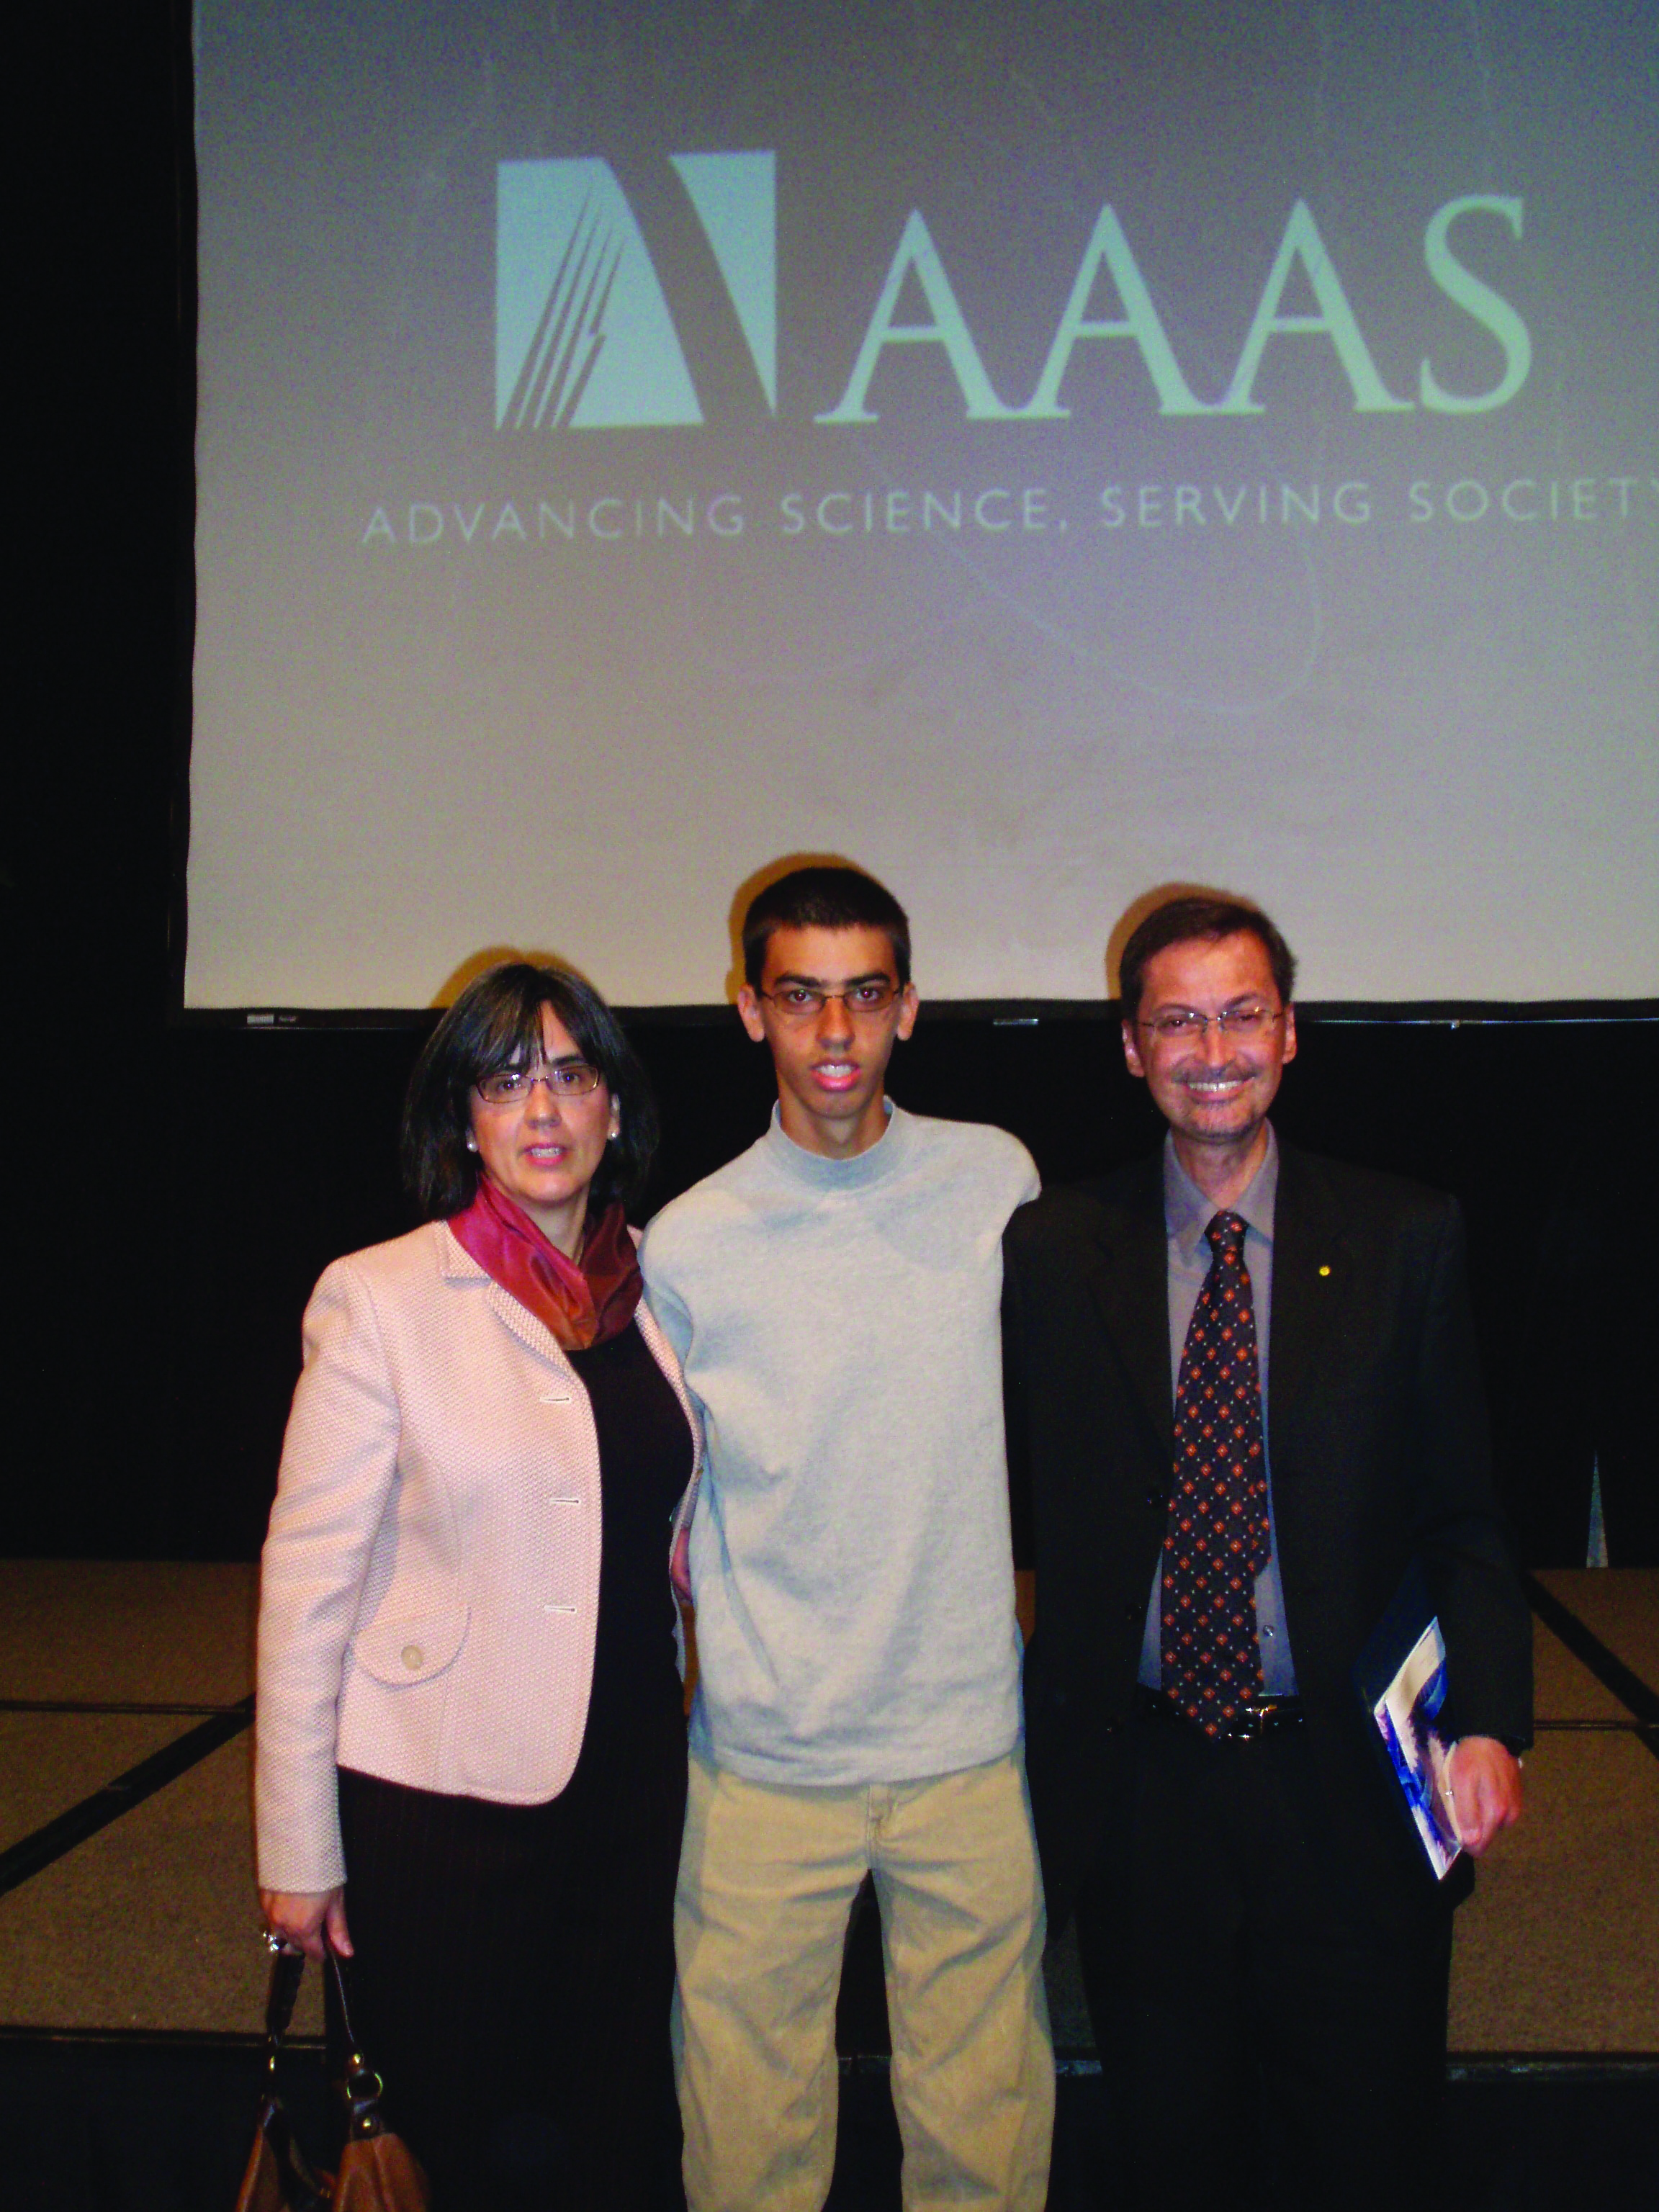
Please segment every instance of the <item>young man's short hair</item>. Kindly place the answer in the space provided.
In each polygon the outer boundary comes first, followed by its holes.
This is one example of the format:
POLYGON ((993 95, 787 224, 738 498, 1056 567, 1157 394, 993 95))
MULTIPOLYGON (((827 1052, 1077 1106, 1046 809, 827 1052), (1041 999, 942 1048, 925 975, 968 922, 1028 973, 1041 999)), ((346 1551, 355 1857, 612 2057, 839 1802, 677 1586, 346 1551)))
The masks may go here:
POLYGON ((878 928, 887 934, 900 987, 910 981, 910 943, 908 917, 895 898, 874 878, 854 868, 823 864, 793 870, 757 893, 745 911, 741 934, 745 977, 750 988, 758 989, 763 975, 768 943, 777 928, 840 930, 860 927, 878 928))
POLYGON ((1241 933, 1255 937, 1266 951, 1281 1003, 1291 1003, 1297 962, 1283 936, 1262 910, 1245 902, 1218 896, 1188 895, 1170 899, 1146 915, 1128 938, 1120 958, 1120 1003, 1122 1019, 1132 1023, 1138 1018, 1148 963, 1158 953, 1176 944, 1199 939, 1214 942, 1241 933))

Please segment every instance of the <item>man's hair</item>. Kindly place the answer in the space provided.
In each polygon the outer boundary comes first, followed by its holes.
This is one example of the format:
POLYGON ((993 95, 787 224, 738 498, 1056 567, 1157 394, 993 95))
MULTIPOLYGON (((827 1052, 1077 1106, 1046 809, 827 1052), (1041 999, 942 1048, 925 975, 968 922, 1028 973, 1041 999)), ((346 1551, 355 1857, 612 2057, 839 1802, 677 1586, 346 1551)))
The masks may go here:
POLYGON ((631 1204, 641 1194, 657 1143, 658 1119, 644 1072, 610 1008, 586 979, 563 968, 513 962, 495 966, 468 984, 441 1018, 417 1060, 407 1092, 402 1128, 402 1161, 405 1186, 426 1220, 442 1218, 466 1208, 476 1195, 481 1168, 478 1155, 468 1147, 474 1087, 485 1075, 536 1061, 543 1051, 543 1008, 550 1007, 584 1059, 598 1069, 619 1112, 619 1134, 607 1144, 590 1188, 589 1206, 594 1218, 615 1198, 631 1204))
POLYGON ((878 928, 887 934, 900 987, 910 981, 910 940, 908 917, 895 898, 876 879, 854 868, 822 864, 793 870, 757 893, 746 909, 741 933, 745 977, 750 988, 758 988, 763 975, 769 939, 778 928, 840 930, 860 927, 878 928))
POLYGON ((1241 933, 1254 936, 1265 950, 1281 1003, 1291 1003, 1296 968, 1295 958, 1282 935, 1263 910, 1245 902, 1218 896, 1182 896, 1169 900, 1142 918, 1123 947, 1119 963, 1121 1013, 1127 1022, 1138 1019, 1148 963, 1159 952, 1175 945, 1194 940, 1214 942, 1241 933))

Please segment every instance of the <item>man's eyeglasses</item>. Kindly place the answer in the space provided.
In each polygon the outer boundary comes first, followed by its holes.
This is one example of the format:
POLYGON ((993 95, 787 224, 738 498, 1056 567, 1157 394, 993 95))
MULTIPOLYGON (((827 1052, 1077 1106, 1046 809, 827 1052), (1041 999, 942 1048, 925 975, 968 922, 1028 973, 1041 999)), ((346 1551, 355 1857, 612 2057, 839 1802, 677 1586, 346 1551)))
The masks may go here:
POLYGON ((900 994, 901 987, 888 977, 863 980, 836 991, 803 983, 788 984, 774 992, 757 991, 756 995, 771 1002, 781 1018, 787 1021, 803 1021, 819 1015, 829 1000, 839 1000, 850 1014, 877 1015, 887 1010, 900 994))
POLYGON ((1283 1018, 1284 1011, 1255 1003, 1226 1008, 1213 1016, 1185 1008, 1169 1008, 1135 1025, 1150 1031, 1161 1041, 1170 1042, 1201 1039, 1213 1024, 1224 1036, 1247 1040, 1262 1036, 1283 1018))
POLYGON ((482 1101, 492 1106, 505 1106, 527 1102, 538 1083, 544 1084, 556 1102, 591 1095, 601 1082, 600 1070, 581 1060, 570 1060, 550 1066, 501 1070, 480 1078, 475 1086, 482 1101))

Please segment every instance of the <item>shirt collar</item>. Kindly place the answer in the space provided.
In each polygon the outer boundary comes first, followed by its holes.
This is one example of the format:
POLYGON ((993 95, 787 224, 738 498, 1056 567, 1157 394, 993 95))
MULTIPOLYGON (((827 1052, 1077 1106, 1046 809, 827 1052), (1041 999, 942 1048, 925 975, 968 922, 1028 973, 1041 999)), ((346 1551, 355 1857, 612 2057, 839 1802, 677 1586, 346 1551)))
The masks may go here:
MULTIPOLYGON (((1166 1229, 1187 1265, 1195 1264, 1205 1244, 1204 1232, 1217 1209, 1182 1167, 1175 1151, 1172 1136, 1166 1136, 1163 1164, 1166 1229)), ((1267 1150, 1254 1177, 1230 1209, 1243 1218, 1248 1228, 1272 1244, 1279 1159, 1276 1135, 1270 1122, 1267 1125, 1267 1150)))

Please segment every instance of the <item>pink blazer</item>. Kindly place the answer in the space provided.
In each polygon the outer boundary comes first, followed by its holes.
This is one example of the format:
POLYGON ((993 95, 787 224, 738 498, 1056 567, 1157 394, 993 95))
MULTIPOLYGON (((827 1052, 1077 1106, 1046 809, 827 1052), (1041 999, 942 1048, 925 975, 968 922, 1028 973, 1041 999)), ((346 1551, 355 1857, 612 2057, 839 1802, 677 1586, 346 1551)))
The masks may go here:
MULTIPOLYGON (((258 1650, 255 1796, 259 1882, 267 1888, 319 1893, 345 1879, 337 1815, 337 1763, 435 1792, 531 1804, 554 1797, 571 1778, 584 1733, 593 1665, 601 1535, 598 1442, 587 1396, 552 1334, 480 1268, 442 1223, 337 1261, 323 1274, 304 1316, 304 1369, 294 1399, 263 1563, 258 1650)), ((636 1323, 684 1407, 697 1443, 694 1475, 675 1527, 687 1520, 701 1468, 701 1435, 673 1354, 642 1302, 636 1323)), ((674 1532, 664 1527, 665 1573, 674 1532)))

